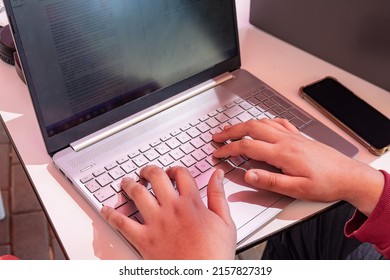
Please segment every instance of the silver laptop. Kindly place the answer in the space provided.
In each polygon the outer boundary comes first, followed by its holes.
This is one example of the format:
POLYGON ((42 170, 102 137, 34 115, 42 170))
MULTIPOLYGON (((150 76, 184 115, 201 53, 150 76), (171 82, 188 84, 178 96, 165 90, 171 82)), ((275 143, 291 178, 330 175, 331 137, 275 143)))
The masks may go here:
POLYGON ((197 181, 201 197, 206 201, 207 182, 212 171, 219 167, 226 172, 225 188, 232 215, 237 227, 238 243, 275 217, 290 200, 275 193, 253 190, 246 185, 243 179, 244 170, 251 168, 265 168, 278 171, 269 165, 240 156, 221 161, 211 156, 218 145, 212 141, 212 134, 221 130, 223 126, 253 119, 282 117, 289 120, 306 135, 330 145, 352 157, 359 151, 353 146, 254 76, 241 68, 234 0, 160 1, 106 1, 52 0, 40 1, 4 0, 25 76, 48 152, 56 165, 72 183, 74 187, 97 211, 104 205, 110 205, 122 213, 142 223, 143 217, 118 185, 122 177, 127 176, 139 180, 139 171, 144 165, 153 164, 165 168, 179 164, 188 168, 197 181))

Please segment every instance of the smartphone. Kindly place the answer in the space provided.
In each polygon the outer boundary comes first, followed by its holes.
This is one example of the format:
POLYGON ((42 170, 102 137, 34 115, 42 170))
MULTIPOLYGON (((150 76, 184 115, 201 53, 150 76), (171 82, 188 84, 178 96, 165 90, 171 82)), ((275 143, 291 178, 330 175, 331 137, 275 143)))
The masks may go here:
POLYGON ((301 87, 299 91, 301 97, 308 101, 339 126, 363 145, 372 153, 378 156, 383 154, 390 149, 390 119, 374 108, 356 95, 333 77, 329 76, 315 82, 301 87))

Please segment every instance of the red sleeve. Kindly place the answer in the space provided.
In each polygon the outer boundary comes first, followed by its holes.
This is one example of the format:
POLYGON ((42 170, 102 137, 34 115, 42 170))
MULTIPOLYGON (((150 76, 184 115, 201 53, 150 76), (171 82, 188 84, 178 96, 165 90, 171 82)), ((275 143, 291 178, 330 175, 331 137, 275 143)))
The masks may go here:
POLYGON ((0 260, 18 260, 20 259, 12 255, 2 255, 1 257, 0 255, 0 260))
POLYGON ((373 244, 377 249, 386 259, 390 259, 390 174, 384 171, 380 171, 385 175, 385 185, 381 196, 376 206, 370 216, 368 217, 358 211, 356 211, 354 215, 346 224, 345 229, 345 233, 347 237, 354 237, 363 242, 368 242, 373 244))

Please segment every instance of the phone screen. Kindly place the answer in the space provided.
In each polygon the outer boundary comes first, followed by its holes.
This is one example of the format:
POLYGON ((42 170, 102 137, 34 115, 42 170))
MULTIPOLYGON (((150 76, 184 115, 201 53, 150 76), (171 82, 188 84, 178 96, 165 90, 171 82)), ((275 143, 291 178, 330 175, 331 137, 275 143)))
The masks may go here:
POLYGON ((384 148, 390 144, 390 120, 385 116, 356 95, 336 80, 328 77, 316 83, 301 88, 301 92, 312 100, 355 133, 372 146, 378 150, 384 148))

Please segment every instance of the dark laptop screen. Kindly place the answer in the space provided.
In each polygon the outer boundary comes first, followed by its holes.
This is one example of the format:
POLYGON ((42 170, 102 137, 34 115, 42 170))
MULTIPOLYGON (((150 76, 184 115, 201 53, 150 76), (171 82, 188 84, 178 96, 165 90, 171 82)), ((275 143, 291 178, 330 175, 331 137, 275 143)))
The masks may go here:
POLYGON ((235 18, 234 1, 184 0, 130 0, 105 1, 101 0, 57 0, 27 1, 17 0, 11 2, 12 8, 10 13, 16 41, 29 87, 49 150, 55 149, 85 135, 174 95, 190 86, 239 66, 239 54, 235 18))

